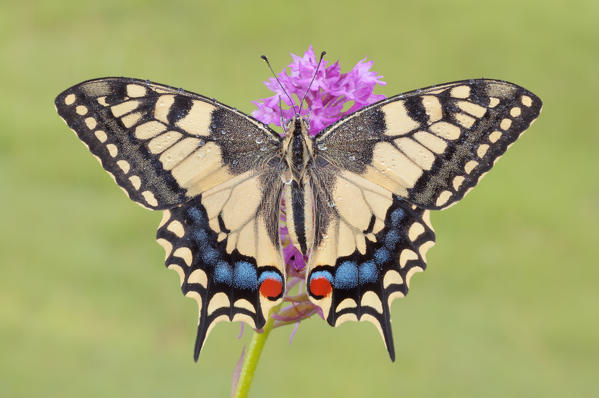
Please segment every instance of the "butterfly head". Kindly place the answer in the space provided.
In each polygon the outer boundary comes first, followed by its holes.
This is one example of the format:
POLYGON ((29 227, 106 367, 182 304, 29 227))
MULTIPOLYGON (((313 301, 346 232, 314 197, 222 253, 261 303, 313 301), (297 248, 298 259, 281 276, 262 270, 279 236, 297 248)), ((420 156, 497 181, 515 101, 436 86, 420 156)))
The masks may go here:
POLYGON ((283 126, 286 136, 297 134, 300 134, 305 131, 306 135, 309 130, 309 121, 310 117, 306 118, 302 117, 301 113, 304 101, 315 79, 323 59, 326 54, 324 50, 320 56, 319 60, 311 80, 300 102, 299 111, 295 108, 293 100, 284 87, 272 68, 268 59, 265 55, 260 56, 267 64, 273 75, 275 80, 277 81, 283 92, 289 100, 294 111, 294 117, 285 123, 283 122, 282 113, 282 108, 280 105, 281 117, 281 126, 283 126))

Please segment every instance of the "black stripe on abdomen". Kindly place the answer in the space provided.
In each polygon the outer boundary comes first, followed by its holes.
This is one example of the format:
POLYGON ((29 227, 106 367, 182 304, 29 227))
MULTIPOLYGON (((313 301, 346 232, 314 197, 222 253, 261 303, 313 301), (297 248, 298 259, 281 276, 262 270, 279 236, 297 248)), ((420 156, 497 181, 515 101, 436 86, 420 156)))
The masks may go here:
POLYGON ((293 217, 293 222, 295 227, 295 231, 298 243, 300 246, 300 251, 305 255, 307 251, 307 247, 305 231, 304 206, 305 206, 303 189, 300 188, 296 181, 293 181, 291 188, 292 204, 291 202, 293 217))

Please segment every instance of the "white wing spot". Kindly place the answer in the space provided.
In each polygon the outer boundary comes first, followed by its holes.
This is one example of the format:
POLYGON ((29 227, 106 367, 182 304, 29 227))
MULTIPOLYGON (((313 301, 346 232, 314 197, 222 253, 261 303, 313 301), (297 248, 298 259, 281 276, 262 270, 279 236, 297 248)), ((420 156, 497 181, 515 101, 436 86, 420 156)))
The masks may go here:
POLYGON ((153 120, 142 124, 136 127, 135 132, 135 137, 141 139, 145 140, 149 139, 166 130, 166 126, 162 123, 155 120, 153 120))
POLYGON ((451 191, 446 190, 442 192, 441 193, 437 199, 435 205, 438 206, 443 206, 448 201, 452 194, 451 191))
POLYGON ((455 190, 457 191, 460 187, 465 179, 465 177, 463 176, 456 176, 453 180, 452 184, 454 189, 455 190))
MULTIPOLYGON (((408 233, 408 236, 411 241, 415 241, 425 230, 423 225, 421 223, 415 222, 410 226, 408 233)), ((444 191, 447 192, 449 191, 444 191)))
POLYGON ((174 95, 163 95, 158 98, 155 106, 154 113, 154 117, 159 120, 165 123, 169 123, 168 122, 167 116, 170 110, 170 108, 174 102, 174 95))
POLYGON ((102 130, 98 130, 94 132, 94 134, 98 140, 102 143, 106 142, 107 140, 107 134, 102 130))
POLYGON ((131 100, 112 106, 111 109, 112 113, 114 117, 120 117, 134 110, 138 107, 140 102, 137 100, 131 100))
POLYGON ((455 98, 468 98, 470 94, 470 87, 466 85, 462 85, 454 87, 450 91, 450 95, 455 98))
POLYGON ((97 126, 97 122, 95 118, 91 117, 89 117, 85 119, 85 123, 88 128, 88 129, 92 130, 97 126))
POLYGON ((129 176, 129 180, 135 189, 137 190, 140 188, 141 184, 141 180, 139 176, 135 175, 130 177, 129 176))
POLYGON ((470 116, 467 115, 463 113, 457 113, 454 115, 459 124, 468 129, 472 127, 476 120, 470 116))
POLYGON ((140 112, 136 112, 125 116, 121 119, 122 123, 128 128, 132 127, 134 125, 141 119, 142 115, 140 112))
POLYGON ((173 254, 173 256, 183 259, 187 266, 191 266, 193 256, 191 250, 187 247, 179 247, 173 254))
POLYGON ((493 131, 489 136, 489 141, 492 143, 494 143, 498 141, 502 134, 502 132, 498 131, 493 131))
POLYGON ((68 94, 64 99, 64 103, 67 105, 71 105, 75 102, 76 98, 75 94, 68 94))
POLYGON ((408 286, 409 288, 410 280, 414 274, 419 272, 423 272, 423 269, 420 267, 413 267, 407 272, 406 277, 406 283, 408 286))
POLYGON ((465 166, 464 169, 467 174, 470 174, 475 167, 479 164, 477 161, 471 160, 472 161, 468 161, 465 166))
POLYGON ((134 84, 128 84, 127 87, 127 96, 132 97, 142 97, 146 95, 148 90, 144 87, 140 85, 134 84))
POLYGON ((433 240, 423 243, 419 248, 419 252, 423 260, 426 262, 426 255, 429 249, 433 247, 435 243, 433 240))
POLYGON ((379 313, 383 313, 382 303, 377 294, 372 291, 367 291, 362 297, 360 305, 363 306, 367 306, 374 309, 379 313))
POLYGON ((358 306, 357 305, 356 301, 350 298, 346 298, 340 302, 337 306, 335 310, 337 312, 338 312, 344 309, 351 308, 355 308, 358 306))
POLYGON ((158 205, 158 203, 154 195, 151 191, 147 191, 147 190, 142 192, 142 195, 146 201, 150 206, 154 206, 154 207, 158 205))
POLYGON ((505 131, 509 129, 512 123, 511 119, 505 118, 501 121, 500 126, 500 128, 505 131))
POLYGON ((207 277, 205 272, 201 269, 196 269, 189 275, 188 280, 187 279, 188 284, 195 283, 199 284, 206 288, 207 284, 207 277))
POLYGON ((482 118, 488 110, 486 108, 468 101, 459 101, 457 105, 462 110, 478 118, 482 118))
POLYGON ((499 98, 494 97, 490 97, 490 101, 489 106, 491 108, 493 108, 499 104, 500 102, 499 98))
POLYGON ((419 258, 418 257, 417 253, 412 250, 408 249, 404 249, 400 254, 399 261, 401 267, 403 268, 409 260, 416 260, 419 258))
POLYGON ((482 159, 487 152, 489 148, 489 145, 487 144, 480 144, 477 150, 477 155, 482 159))
POLYGON ((521 97, 521 101, 524 106, 529 107, 532 105, 532 98, 526 95, 524 95, 521 97))
POLYGON ((432 151, 438 154, 442 154, 447 147, 447 143, 440 138, 430 133, 423 131, 419 131, 414 134, 414 138, 432 151))
POLYGON ((110 156, 114 158, 118 153, 118 149, 117 149, 116 145, 112 144, 108 144, 106 147, 110 155, 110 156))
POLYGON ((231 304, 228 297, 225 293, 221 292, 215 294, 208 304, 207 313, 208 317, 210 315, 216 310, 223 307, 230 307, 231 304))
POLYGON ((102 96, 97 98, 97 102, 101 105, 105 107, 109 106, 109 105, 106 101, 106 96, 102 96))
POLYGON ((161 153, 178 141, 182 135, 182 134, 176 131, 169 131, 162 134, 152 139, 148 144, 148 148, 152 154, 156 154, 161 153))
POLYGON ((460 137, 460 128, 454 125, 447 122, 438 122, 433 124, 429 127, 430 131, 445 139, 454 140, 460 137))
POLYGON ((87 107, 82 105, 80 105, 76 107, 76 113, 80 115, 85 115, 88 111, 87 107))
POLYGON ((117 164, 122 171, 126 174, 128 173, 130 169, 130 165, 128 161, 124 160, 121 160, 117 161, 117 164))
POLYGON ((386 290, 391 284, 399 284, 399 285, 403 284, 403 279, 400 274, 396 271, 392 269, 386 272, 383 281, 383 286, 386 290))
POLYGON ((517 117, 521 115, 521 108, 519 107, 513 107, 510 111, 510 115, 513 117, 517 117))
POLYGON ((180 238, 184 236, 184 230, 183 226, 179 221, 175 220, 174 220, 167 226, 167 230, 173 232, 176 236, 180 238))

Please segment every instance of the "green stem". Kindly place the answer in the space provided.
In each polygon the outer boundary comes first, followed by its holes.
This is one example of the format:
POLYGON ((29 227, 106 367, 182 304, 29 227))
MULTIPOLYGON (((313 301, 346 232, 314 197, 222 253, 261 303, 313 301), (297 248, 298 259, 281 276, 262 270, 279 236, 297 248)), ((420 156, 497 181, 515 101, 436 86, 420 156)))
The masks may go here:
MULTIPOLYGON (((243 365, 234 397, 237 398, 247 398, 256 368, 265 343, 274 325, 274 320, 270 315, 265 325, 262 333, 254 333, 247 352, 246 352, 243 365)), ((272 309, 271 313, 277 313, 282 303, 272 309)))

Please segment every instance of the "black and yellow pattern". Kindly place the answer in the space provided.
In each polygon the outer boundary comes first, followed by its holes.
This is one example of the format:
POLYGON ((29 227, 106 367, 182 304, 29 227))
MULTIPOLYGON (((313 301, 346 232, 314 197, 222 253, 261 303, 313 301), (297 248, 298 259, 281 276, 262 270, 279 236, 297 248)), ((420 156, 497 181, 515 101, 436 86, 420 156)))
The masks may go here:
POLYGON ((132 200, 148 208, 165 210, 157 235, 158 241, 166 250, 166 265, 180 274, 182 293, 197 300, 199 307, 198 335, 194 354, 196 359, 211 328, 219 321, 244 321, 254 328, 262 328, 271 308, 281 301, 285 290, 285 270, 279 236, 279 205, 284 195, 290 238, 309 259, 306 276, 308 294, 333 327, 348 320, 372 322, 380 332, 393 360, 394 351, 389 309, 394 298, 405 296, 412 274, 426 269, 426 253, 434 244, 435 236, 429 218, 429 210, 446 208, 461 199, 538 116, 542 105, 538 97, 521 87, 504 81, 482 79, 456 82, 422 89, 388 98, 349 115, 311 138, 306 120, 297 115, 289 122, 285 138, 251 117, 207 97, 155 83, 127 78, 104 78, 81 83, 60 94, 55 101, 59 113, 132 200))

